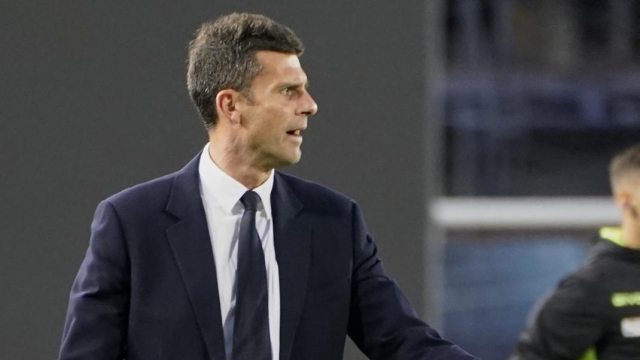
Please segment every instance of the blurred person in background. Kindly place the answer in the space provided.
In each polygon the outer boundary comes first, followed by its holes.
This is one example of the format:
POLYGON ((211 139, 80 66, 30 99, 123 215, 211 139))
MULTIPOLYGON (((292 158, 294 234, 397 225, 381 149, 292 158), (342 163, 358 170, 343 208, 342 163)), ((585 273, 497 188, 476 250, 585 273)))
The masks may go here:
POLYGON ((304 47, 291 29, 263 16, 235 13, 203 25, 190 45, 187 87, 191 97, 205 123, 210 140, 199 154, 179 172, 129 188, 101 202, 96 210, 88 250, 72 288, 60 354, 62 360, 178 359, 183 360, 211 360, 342 359, 346 334, 371 359, 428 359, 469 360, 476 359, 442 337, 422 321, 397 284, 385 273, 374 242, 365 225, 361 212, 354 201, 323 186, 273 170, 300 161, 302 133, 306 128, 308 118, 316 113, 318 107, 307 90, 308 80, 298 61, 304 47))
POLYGON ((537 305, 514 351, 508 360, 613 360, 640 359, 640 149, 640 145, 636 145, 618 154, 611 160, 609 171, 614 201, 621 210, 621 223, 619 228, 601 228, 599 239, 594 246, 588 259, 580 268, 561 281, 554 291, 537 305))

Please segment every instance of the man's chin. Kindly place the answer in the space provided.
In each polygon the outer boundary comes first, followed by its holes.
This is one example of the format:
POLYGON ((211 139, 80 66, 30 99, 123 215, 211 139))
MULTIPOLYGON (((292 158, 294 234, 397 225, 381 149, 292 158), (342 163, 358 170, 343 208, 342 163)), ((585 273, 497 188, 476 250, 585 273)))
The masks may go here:
POLYGON ((274 167, 275 168, 280 168, 289 166, 293 165, 297 163, 301 160, 301 154, 299 151, 298 154, 280 158, 278 162, 277 161, 274 167))

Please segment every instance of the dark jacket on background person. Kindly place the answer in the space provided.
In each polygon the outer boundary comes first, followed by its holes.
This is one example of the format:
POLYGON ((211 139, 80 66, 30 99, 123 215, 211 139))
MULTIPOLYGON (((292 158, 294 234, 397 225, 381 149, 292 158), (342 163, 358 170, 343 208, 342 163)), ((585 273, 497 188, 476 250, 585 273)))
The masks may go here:
POLYGON ((521 336, 515 351, 508 360, 571 360, 586 359, 609 360, 640 360, 640 251, 623 247, 619 230, 604 228, 600 233, 608 238, 602 238, 593 246, 589 259, 577 270, 561 281, 557 287, 534 311, 525 330, 521 336))

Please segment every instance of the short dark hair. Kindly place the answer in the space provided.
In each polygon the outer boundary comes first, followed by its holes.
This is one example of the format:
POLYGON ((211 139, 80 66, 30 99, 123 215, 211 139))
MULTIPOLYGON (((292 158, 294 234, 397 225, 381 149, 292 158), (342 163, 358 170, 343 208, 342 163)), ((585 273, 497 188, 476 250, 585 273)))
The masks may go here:
POLYGON ((611 182, 611 186, 615 189, 616 186, 622 178, 631 174, 636 174, 640 175, 640 144, 628 148, 614 156, 611 161, 609 167, 609 173, 611 182))
POLYGON ((206 22, 199 28, 189 46, 189 63, 187 75, 187 85, 190 97, 208 129, 216 126, 217 120, 215 101, 218 92, 224 89, 231 89, 241 92, 250 98, 248 91, 254 78, 263 70, 255 56, 257 51, 273 51, 301 56, 304 51, 303 44, 291 29, 263 15, 244 13, 233 13, 219 17, 215 22, 206 22))

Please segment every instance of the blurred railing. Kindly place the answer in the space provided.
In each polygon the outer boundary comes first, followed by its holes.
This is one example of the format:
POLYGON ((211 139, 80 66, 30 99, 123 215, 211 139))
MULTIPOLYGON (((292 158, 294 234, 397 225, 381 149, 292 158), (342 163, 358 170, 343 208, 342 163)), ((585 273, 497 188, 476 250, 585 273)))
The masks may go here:
POLYGON ((455 198, 441 198, 434 201, 430 208, 430 213, 436 224, 447 230, 502 230, 515 229, 519 230, 552 229, 596 229, 605 225, 615 225, 619 222, 620 214, 612 199, 607 197, 585 197, 567 198, 549 197, 513 198, 479 198, 475 197, 465 198, 457 197, 455 198))

